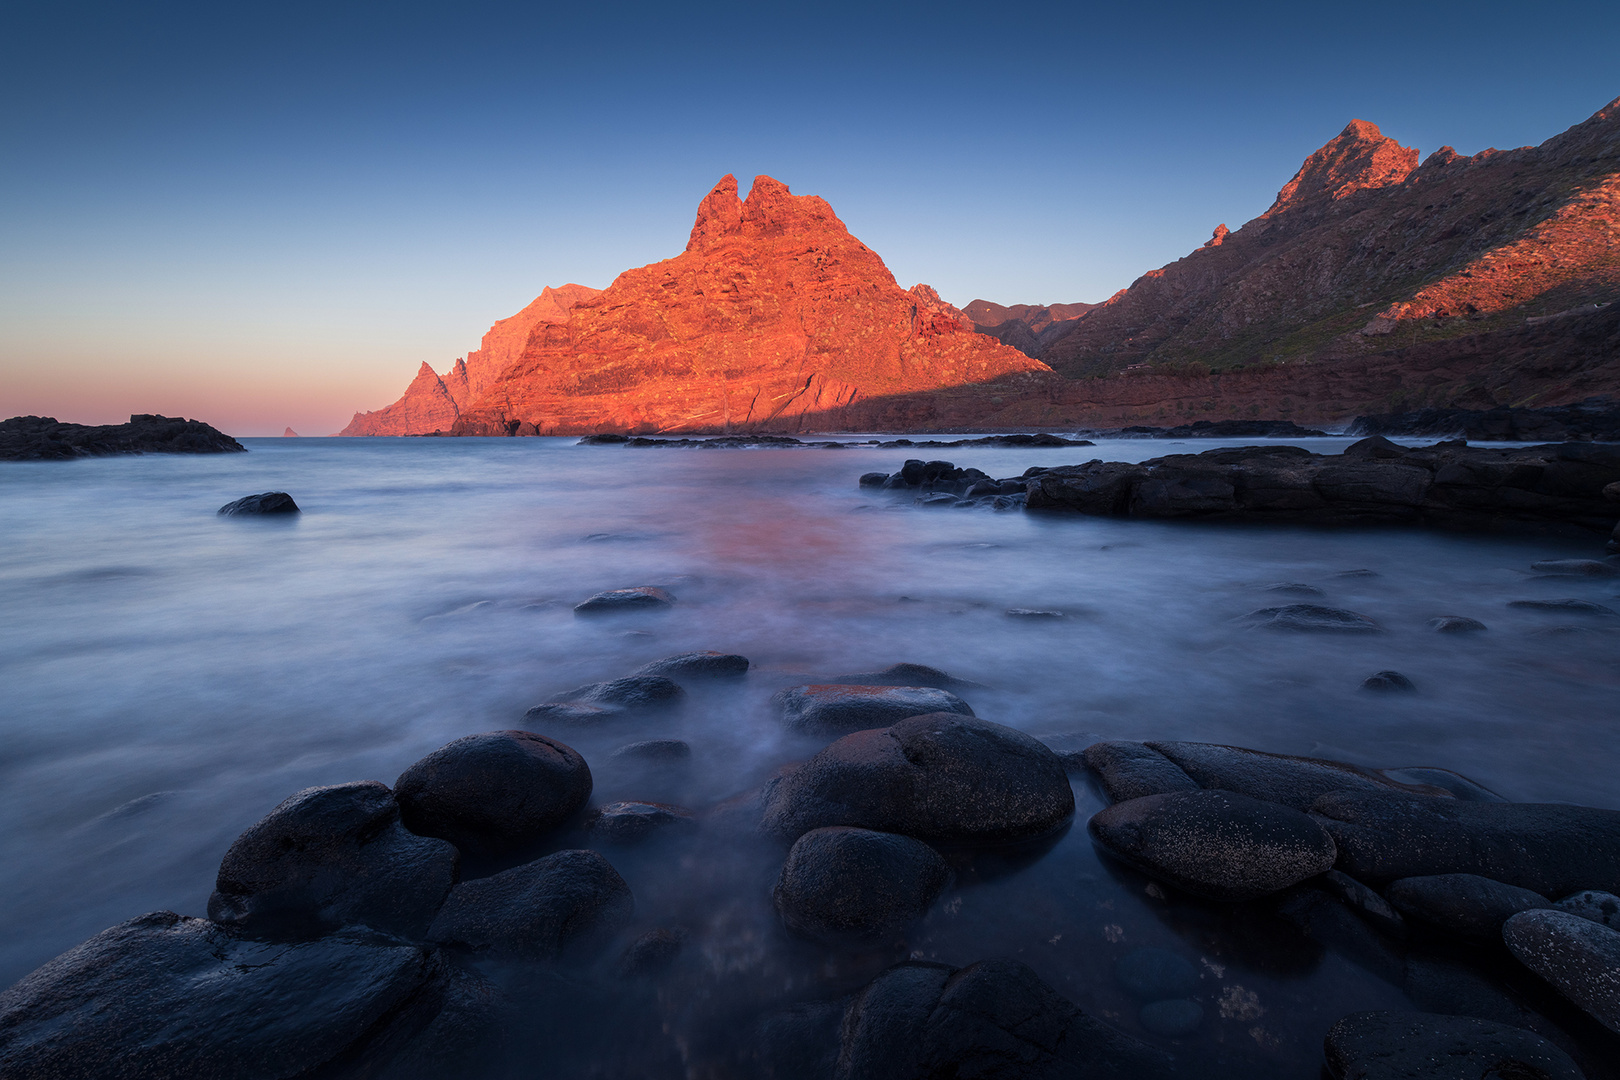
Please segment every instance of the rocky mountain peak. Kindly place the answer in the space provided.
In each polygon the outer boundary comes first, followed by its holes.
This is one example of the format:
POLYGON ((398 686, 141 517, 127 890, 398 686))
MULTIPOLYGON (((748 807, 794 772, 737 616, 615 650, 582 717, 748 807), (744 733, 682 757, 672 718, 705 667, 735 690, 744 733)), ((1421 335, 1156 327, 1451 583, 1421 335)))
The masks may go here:
POLYGON ((1384 136, 1376 125, 1366 121, 1352 120, 1339 135, 1308 157, 1290 182, 1279 191, 1276 201, 1263 217, 1270 218, 1281 212, 1307 205, 1340 200, 1358 191, 1401 183, 1418 166, 1420 155, 1416 148, 1403 147, 1393 139, 1384 136))
POLYGON ((700 202, 686 251, 696 251, 705 248, 721 237, 735 233, 741 223, 742 207, 738 192, 738 183, 734 175, 726 174, 700 202))

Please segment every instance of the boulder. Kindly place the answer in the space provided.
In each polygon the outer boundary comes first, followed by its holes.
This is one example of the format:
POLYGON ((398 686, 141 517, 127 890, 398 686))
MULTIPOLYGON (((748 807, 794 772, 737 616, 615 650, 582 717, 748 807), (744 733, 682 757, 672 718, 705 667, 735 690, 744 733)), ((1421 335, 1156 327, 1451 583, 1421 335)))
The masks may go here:
POLYGON ((631 801, 620 801, 606 804, 594 812, 586 821, 586 828, 594 841, 611 844, 631 844, 647 838, 655 831, 672 826, 692 824, 694 819, 690 811, 677 806, 658 803, 631 801))
POLYGON ((1332 868, 1336 854, 1333 841, 1310 816, 1281 805, 1218 789, 1147 796, 1111 805, 1093 816, 1088 826, 1093 839, 1108 852, 1154 878, 1198 896, 1221 901, 1243 901, 1273 894, 1332 868))
POLYGON ((746 657, 712 651, 699 651, 679 654, 654 661, 636 670, 632 676, 657 676, 673 679, 708 679, 739 678, 747 674, 751 663, 746 657))
POLYGON ((429 940, 501 959, 550 961, 566 955, 587 952, 627 924, 634 906, 630 889, 609 862, 595 851, 565 850, 488 877, 457 884, 430 927, 429 940))
POLYGON ((1501 933, 1510 951, 1519 961, 1611 1031, 1620 1032, 1620 931, 1565 910, 1525 911, 1508 918, 1501 933))
POLYGON ((1478 620, 1464 616, 1449 615, 1438 617, 1430 620, 1429 625, 1435 632, 1451 634, 1480 632, 1487 629, 1486 625, 1478 620))
POLYGON ((552 701, 531 707, 525 712, 525 719, 531 722, 549 722, 588 726, 617 718, 630 713, 645 712, 676 707, 684 702, 686 692, 677 684, 664 676, 636 675, 607 682, 588 684, 560 694, 552 701))
POLYGON ((0 995, 0 1075, 22 1078, 161 1077, 165 1080, 292 1080, 341 1061, 350 1070, 376 1064, 371 1049, 410 1035, 412 1027, 432 1019, 413 1006, 444 973, 424 948, 346 931, 312 941, 276 942, 247 938, 206 920, 157 911, 115 926, 55 958, 0 995))
POLYGON ((761 796, 763 830, 789 842, 817 827, 843 825, 908 835, 932 844, 961 845, 1005 844, 1045 836, 1067 825, 1074 811, 1073 793, 1061 760, 1046 746, 1022 732, 994 723, 949 712, 908 718, 889 728, 856 732, 835 741, 805 763, 768 783, 761 796))
POLYGON ((827 683, 846 685, 908 687, 929 687, 941 690, 951 690, 965 688, 982 688, 981 684, 956 678, 939 669, 924 665, 911 663, 896 663, 880 671, 845 674, 826 680, 827 683))
POLYGON ((657 975, 672 966, 684 947, 688 936, 684 930, 656 928, 641 935, 626 948, 620 957, 618 967, 620 975, 629 978, 657 975))
POLYGON ((243 516, 293 514, 300 513, 300 509, 290 495, 284 492, 268 492, 243 497, 226 504, 217 511, 218 516, 243 516))
POLYGON ((1325 794, 1310 807, 1339 847, 1338 868, 1360 880, 1379 885, 1399 878, 1459 873, 1474 874, 1549 896, 1565 896, 1585 888, 1620 891, 1620 811, 1560 804, 1497 803, 1367 791, 1338 791, 1325 794))
POLYGON ((952 874, 943 859, 930 846, 910 837, 865 829, 835 826, 813 829, 797 839, 789 853, 773 892, 774 903, 786 926, 799 934, 829 943, 862 941, 893 933, 922 917, 947 885, 952 874))
POLYGON ((288 798, 237 838, 222 861, 208 906, 208 918, 256 932, 310 934, 351 925, 364 925, 410 938, 420 938, 455 882, 459 858, 456 848, 442 840, 415 835, 401 824, 401 810, 388 788, 376 780, 305 789, 288 798))
POLYGON ((1312 604, 1292 604, 1283 606, 1258 609, 1239 618, 1236 622, 1249 628, 1299 632, 1354 633, 1378 633, 1384 630, 1376 621, 1365 615, 1351 611, 1312 604))
POLYGON ((1463 937, 1494 942, 1500 940, 1503 922, 1518 912, 1551 907, 1550 901, 1541 894, 1472 874, 1444 874, 1397 879, 1385 888, 1385 897, 1404 915, 1442 928, 1463 937))
POLYGON ((561 742, 527 731, 499 731, 458 738, 409 767, 396 781, 395 793, 406 827, 419 834, 443 838, 469 854, 494 855, 531 844, 575 815, 588 801, 594 783, 588 765, 578 753, 561 742))
POLYGON ((1620 930, 1620 897, 1612 893, 1593 890, 1583 890, 1558 900, 1553 906, 1558 909, 1571 912, 1614 929, 1620 930))
POLYGON ((1081 758, 1085 765, 1097 778, 1110 802, 1118 802, 1153 794, 1197 790, 1201 786, 1165 755, 1144 743, 1120 740, 1095 743, 1082 751, 1081 758))
POLYGON ((1416 686, 1408 677, 1398 671, 1384 670, 1367 677, 1360 685, 1360 689, 1378 692, 1415 692, 1416 686))
POLYGON ((1529 1080, 1585 1080, 1582 1072, 1561 1049, 1531 1031, 1485 1020, 1428 1013, 1364 1012, 1349 1015, 1336 1023, 1325 1038, 1326 1069, 1334 1080, 1529 1080))
POLYGON ((1051 609, 1012 608, 1005 610, 1005 615, 1010 618, 1035 621, 1046 620, 1060 620, 1065 618, 1065 613, 1059 610, 1051 609))
POLYGON ((1326 594, 1322 589, 1305 583, 1289 582, 1279 582, 1264 586, 1263 591, 1285 594, 1318 597, 1322 597, 1326 594))
POLYGON ((779 691, 772 699, 789 729, 812 734, 844 734, 855 731, 885 727, 908 717, 934 713, 948 713, 973 716, 973 711, 967 703, 949 691, 919 686, 864 686, 833 683, 797 686, 779 691))
POLYGON ((651 586, 642 586, 608 591, 596 594, 574 607, 575 616, 593 616, 641 613, 666 610, 672 606, 676 598, 665 590, 651 586))

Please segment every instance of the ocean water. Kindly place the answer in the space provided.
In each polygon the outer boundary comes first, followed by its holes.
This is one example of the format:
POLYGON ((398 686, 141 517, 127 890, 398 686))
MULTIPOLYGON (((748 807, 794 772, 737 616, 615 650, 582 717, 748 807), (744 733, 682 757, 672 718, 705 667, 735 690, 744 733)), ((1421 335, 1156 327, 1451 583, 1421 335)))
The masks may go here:
MULTIPOLYGON (((857 489, 861 472, 896 470, 907 456, 944 457, 999 477, 1095 457, 1127 461, 1220 444, 1130 440, 1085 449, 687 450, 576 446, 573 439, 261 440, 245 455, 135 457, 0 466, 0 861, 0 986, 105 927, 154 908, 202 915, 220 858, 236 835, 290 793, 311 785, 394 777, 422 755, 463 734, 522 726, 525 707, 673 653, 709 648, 749 656, 752 674, 738 686, 698 689, 682 714, 594 731, 546 730, 579 749, 594 769, 597 802, 647 797, 703 810, 749 789, 827 741, 784 733, 768 702, 779 687, 909 660, 986 685, 963 694, 979 714, 1076 750, 1097 738, 1196 739, 1387 766, 1435 765, 1460 771, 1511 799, 1620 807, 1620 663, 1605 621, 1507 607, 1515 599, 1578 597, 1620 607, 1615 581, 1532 576, 1533 560, 1600 555, 1602 537, 1485 537, 1401 529, 1254 528, 916 508, 903 497, 857 489), (1384 635, 1283 635, 1239 629, 1231 620, 1253 609, 1306 599, 1266 590, 1276 582, 1306 583, 1386 626, 1384 635), (576 620, 571 605, 600 590, 646 584, 666 586, 679 600, 668 614, 576 620), (693 744, 687 769, 637 773, 607 760, 617 745, 667 735, 693 744), (221 503, 263 490, 289 490, 305 511, 294 520, 218 519, 221 503), (1357 689, 1363 677, 1390 667, 1411 677, 1416 695, 1375 695, 1357 689), (1436 635, 1427 620, 1452 613, 1482 619, 1486 634, 1436 635), (1062 620, 1017 621, 1004 615, 1015 606, 1061 610, 1062 620)), ((1103 802, 1078 779, 1076 826, 1036 859, 959 866, 957 884, 899 949, 847 954, 792 940, 775 921, 768 896, 783 850, 688 836, 606 851, 637 894, 635 932, 678 925, 692 935, 672 992, 633 1005, 661 1017, 644 1045, 629 1039, 613 1051, 647 1074, 726 1075, 722 1033, 780 1006, 846 993, 905 955, 962 964, 993 955, 1016 955, 1082 1007, 1139 1036, 1261 1076, 1315 1077, 1326 1027, 1355 1009, 1411 1007, 1397 987, 1330 949, 1268 945, 1096 856, 1082 824, 1103 802), (1200 965, 1204 1025, 1180 1041, 1148 1035, 1111 973, 1116 959, 1144 943, 1174 949, 1200 965)), ((1348 439, 1301 441, 1331 452, 1348 439)))

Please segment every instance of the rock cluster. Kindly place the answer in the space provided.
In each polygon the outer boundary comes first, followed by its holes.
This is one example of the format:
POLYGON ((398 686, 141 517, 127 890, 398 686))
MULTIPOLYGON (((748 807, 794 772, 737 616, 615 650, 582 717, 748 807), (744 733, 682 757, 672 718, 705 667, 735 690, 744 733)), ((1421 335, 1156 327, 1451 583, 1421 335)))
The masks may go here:
POLYGON ((962 469, 947 461, 927 461, 909 458, 898 473, 888 474, 874 472, 861 475, 859 483, 862 488, 917 493, 917 505, 934 506, 990 507, 999 510, 1017 509, 1024 506, 1029 477, 1042 471, 1034 466, 1021 477, 994 479, 975 468, 962 469))
POLYGON ((234 439, 203 422, 150 414, 135 414, 127 424, 92 426, 60 422, 51 417, 17 416, 0 422, 0 460, 56 460, 90 456, 153 453, 198 453, 245 452, 246 448, 234 439))

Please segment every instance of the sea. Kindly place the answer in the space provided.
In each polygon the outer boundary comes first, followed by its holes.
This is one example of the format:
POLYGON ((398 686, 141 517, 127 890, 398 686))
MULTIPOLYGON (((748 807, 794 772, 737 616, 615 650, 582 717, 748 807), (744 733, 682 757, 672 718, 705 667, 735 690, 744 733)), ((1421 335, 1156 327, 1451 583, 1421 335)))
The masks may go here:
MULTIPOLYGON (((858 488, 861 473, 897 471, 907 457, 944 458, 998 477, 1095 458, 1130 461, 1242 442, 1105 439, 1093 448, 879 448, 843 435, 840 448, 687 449, 578 445, 576 439, 244 439, 248 454, 134 456, 0 466, 0 987, 108 926, 158 908, 202 916, 221 857, 241 830, 306 786, 395 777, 415 760, 463 734, 523 727, 526 707, 674 653, 712 649, 749 657, 751 674, 735 685, 695 690, 683 713, 595 730, 545 730, 580 750, 594 771, 594 802, 650 798, 703 812, 749 791, 829 740, 785 732, 769 701, 780 688, 909 661, 982 685, 962 692, 977 714, 1073 751, 1101 738, 1202 740, 1382 767, 1436 766, 1460 772, 1508 799, 1620 807, 1619 620, 1509 607, 1511 600, 1577 598, 1620 608, 1618 580, 1545 577, 1530 570, 1536 560, 1603 556, 1600 535, 1476 535, 1411 528, 1257 527, 919 507, 907 495, 858 488), (1292 635, 1243 628, 1245 612, 1302 600, 1355 610, 1378 620, 1385 633, 1292 635), (603 589, 656 584, 678 598, 668 613, 579 619, 572 607, 603 589), (693 748, 687 767, 648 773, 610 760, 616 747, 643 738, 684 738, 693 748), (303 513, 285 518, 219 518, 222 503, 271 489, 291 492, 303 513), (1415 693, 1369 693, 1362 680, 1390 668, 1410 678, 1415 693), (1482 620, 1483 634, 1439 635, 1428 624, 1443 614, 1482 620), (1060 617, 1011 618, 1011 608, 1058 612, 1060 617), (1280 584, 1313 586, 1320 597, 1273 589, 1280 584)), ((1398 980, 1332 948, 1239 924, 1099 856, 1083 825, 1104 800, 1077 775, 1075 825, 1033 857, 959 867, 955 885, 902 944, 857 953, 796 941, 776 920, 769 896, 783 850, 689 835, 606 852, 637 895, 631 936, 657 926, 687 933, 679 1007, 657 994, 635 1008, 665 1009, 647 1037, 580 1044, 580 1061, 607 1074, 726 1075, 722 1034, 801 1002, 836 999, 907 956, 962 965, 991 956, 1016 956, 1085 1010, 1141 1038, 1261 1076, 1316 1077, 1326 1028, 1353 1010, 1414 1007, 1398 980), (1154 1036, 1114 974, 1120 958, 1144 945, 1176 952, 1198 966, 1204 1021, 1190 1036, 1154 1036)), ((1352 440, 1326 437, 1293 443, 1332 453, 1352 440)))

